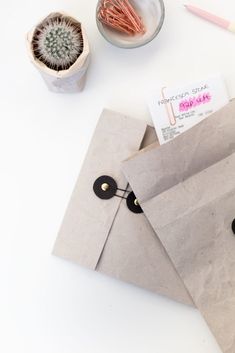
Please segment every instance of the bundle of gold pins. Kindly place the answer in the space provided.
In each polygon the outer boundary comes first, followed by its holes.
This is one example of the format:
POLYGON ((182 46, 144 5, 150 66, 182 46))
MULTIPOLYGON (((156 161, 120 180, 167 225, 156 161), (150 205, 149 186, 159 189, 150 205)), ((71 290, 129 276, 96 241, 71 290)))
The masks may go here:
POLYGON ((141 18, 133 7, 128 0, 101 0, 98 15, 98 19, 103 23, 121 32, 125 33, 129 35, 144 34, 145 32, 145 28, 141 18))

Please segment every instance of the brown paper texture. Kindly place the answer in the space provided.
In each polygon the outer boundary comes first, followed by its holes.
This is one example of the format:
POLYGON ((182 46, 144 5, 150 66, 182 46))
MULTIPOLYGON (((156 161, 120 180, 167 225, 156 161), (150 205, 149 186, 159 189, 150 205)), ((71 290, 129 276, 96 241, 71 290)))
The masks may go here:
POLYGON ((235 237, 231 229, 231 225, 235 217, 235 100, 231 103, 196 126, 167 144, 162 146, 153 145, 122 164, 124 172, 140 202, 145 214, 156 232, 193 299, 195 304, 201 312, 215 336, 224 353, 235 353, 235 237))
POLYGON ((121 162, 139 149, 142 143, 147 144, 157 139, 153 129, 148 127, 143 121, 132 119, 106 109, 102 114, 95 131, 87 154, 55 244, 53 254, 68 259, 88 268, 99 271, 119 279, 139 286, 174 299, 183 303, 192 305, 192 299, 175 269, 170 259, 144 214, 134 214, 127 208, 126 200, 117 197, 107 200, 101 200, 93 193, 93 183, 99 176, 108 175, 115 179, 119 188, 125 189, 128 184, 121 170, 121 162))
MULTIPOLYGON (((89 66, 90 54, 89 46, 87 37, 83 24, 81 27, 83 38, 83 52, 72 66, 67 70, 63 70, 59 71, 53 70, 48 67, 43 63, 36 58, 34 56, 31 46, 33 36, 36 26, 28 33, 26 38, 27 46, 28 53, 31 61, 39 71, 48 87, 52 91, 58 93, 71 93, 80 92, 84 88, 86 76, 86 72, 89 66)), ((71 17, 65 13, 61 12, 59 13, 69 17, 71 17)), ((54 13, 50 14, 54 16, 54 13)))

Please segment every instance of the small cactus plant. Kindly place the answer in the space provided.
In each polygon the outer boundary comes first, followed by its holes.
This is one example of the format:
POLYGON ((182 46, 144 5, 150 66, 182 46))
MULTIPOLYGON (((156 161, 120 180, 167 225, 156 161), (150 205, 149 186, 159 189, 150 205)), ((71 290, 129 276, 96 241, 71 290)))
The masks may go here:
POLYGON ((58 13, 54 13, 53 16, 49 16, 38 25, 35 29, 32 40, 32 49, 36 58, 43 63, 49 68, 56 71, 67 70, 74 64, 83 51, 83 38, 80 23, 70 17, 58 13))
POLYGON ((83 25, 74 18, 67 14, 62 12, 53 12, 33 27, 27 34, 26 42, 29 56, 33 64, 39 71, 49 89, 53 92, 60 93, 71 93, 83 91, 86 79, 86 73, 89 65, 90 53, 88 39, 83 25))

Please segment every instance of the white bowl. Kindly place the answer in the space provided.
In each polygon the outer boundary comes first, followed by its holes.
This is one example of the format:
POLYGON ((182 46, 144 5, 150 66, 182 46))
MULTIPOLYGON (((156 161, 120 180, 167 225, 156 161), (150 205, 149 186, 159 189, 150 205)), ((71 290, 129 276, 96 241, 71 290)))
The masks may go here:
POLYGON ((132 36, 120 32, 115 30, 103 23, 98 19, 98 14, 100 6, 101 0, 99 0, 97 5, 96 14, 96 18, 97 26, 100 32, 105 39, 112 44, 118 47, 125 48, 134 48, 142 46, 148 43, 154 39, 160 31, 162 27, 164 21, 165 15, 165 9, 163 0, 129 0, 138 13, 141 17, 143 21, 146 31, 144 34, 140 34, 132 36))

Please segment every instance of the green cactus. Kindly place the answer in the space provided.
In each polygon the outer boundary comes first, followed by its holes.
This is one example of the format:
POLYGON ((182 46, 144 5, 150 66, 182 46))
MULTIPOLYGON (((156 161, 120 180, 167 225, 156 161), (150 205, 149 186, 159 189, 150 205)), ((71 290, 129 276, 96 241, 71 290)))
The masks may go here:
POLYGON ((49 16, 38 25, 34 32, 32 44, 32 47, 35 57, 50 68, 57 71, 66 70, 72 65, 74 64, 77 59, 81 54, 83 50, 83 38, 80 23, 69 17, 56 13, 49 16))

